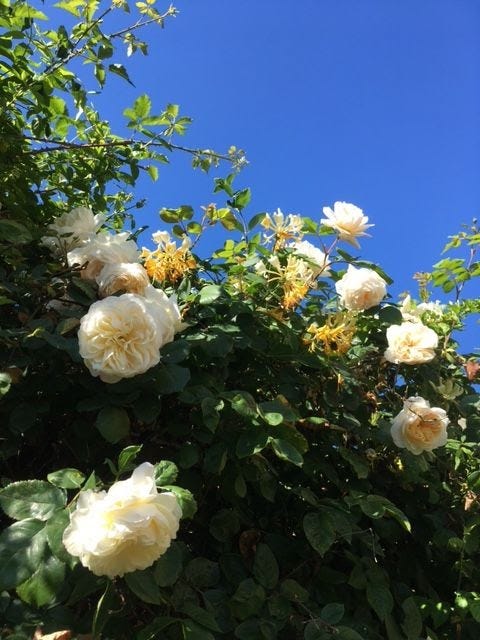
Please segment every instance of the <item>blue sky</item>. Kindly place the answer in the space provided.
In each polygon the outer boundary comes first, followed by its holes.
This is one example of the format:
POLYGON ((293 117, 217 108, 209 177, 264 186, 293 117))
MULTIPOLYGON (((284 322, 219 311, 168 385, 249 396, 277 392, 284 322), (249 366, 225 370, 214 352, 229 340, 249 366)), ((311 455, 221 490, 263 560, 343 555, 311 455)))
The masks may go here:
MULTIPOLYGON (((168 101, 180 104, 182 112, 194 118, 184 144, 224 150, 232 144, 245 149, 250 163, 237 180, 238 187, 251 186, 253 195, 247 214, 280 209, 320 219, 323 207, 340 199, 357 204, 370 217, 372 238, 362 241, 362 257, 380 264, 395 280, 393 294, 409 289, 415 295, 416 283, 410 278, 415 271, 430 270, 449 236, 480 213, 480 37, 480 1, 468 0, 177 0, 178 17, 168 21, 164 30, 151 27, 143 33, 150 46, 150 57, 134 56, 126 64, 137 87, 133 88, 114 80, 106 88, 105 96, 98 102, 102 114, 116 127, 122 122, 121 113, 140 93, 149 93, 158 112, 168 101)), ((163 206, 223 204, 218 195, 212 195, 212 177, 190 170, 188 158, 173 157, 171 167, 162 168, 158 183, 142 182, 140 195, 147 195, 150 204, 140 214, 139 222, 150 224, 152 232, 161 226, 156 212, 163 206)), ((467 295, 480 295, 480 286, 473 281, 464 288, 467 295)), ((169 5, 157 2, 160 11, 169 5)), ((432 298, 443 298, 439 290, 432 298)))

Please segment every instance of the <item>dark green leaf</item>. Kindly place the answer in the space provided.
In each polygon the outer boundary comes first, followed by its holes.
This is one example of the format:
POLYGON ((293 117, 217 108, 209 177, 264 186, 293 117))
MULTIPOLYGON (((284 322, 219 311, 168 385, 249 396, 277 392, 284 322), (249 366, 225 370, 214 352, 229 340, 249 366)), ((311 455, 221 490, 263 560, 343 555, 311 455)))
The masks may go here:
POLYGON ((97 417, 95 425, 105 440, 111 443, 116 443, 129 435, 130 427, 130 419, 125 409, 112 406, 108 406, 101 409, 97 417))
POLYGON ((50 483, 58 487, 65 489, 72 489, 81 487, 85 479, 85 475, 77 469, 71 468, 66 468, 48 474, 47 478, 50 483))
POLYGON ((256 549, 253 567, 253 574, 256 580, 263 586, 268 589, 274 589, 278 581, 279 575, 279 569, 277 561, 271 550, 266 544, 262 543, 258 544, 256 549))
POLYGON ((38 520, 47 520, 56 510, 65 506, 66 502, 66 497, 64 492, 45 481, 35 480, 28 480, 14 483, 9 485, 0 491, 0 505, 6 514, 12 518, 17 520, 21 520, 27 518, 34 518, 38 520))
POLYGON ((18 594, 23 601, 37 608, 52 603, 63 586, 63 582, 65 573, 65 564, 55 557, 51 556, 46 561, 42 562, 33 575, 16 588, 18 594))
POLYGON ((331 522, 326 513, 312 512, 305 515, 303 522, 303 525, 306 537, 310 544, 322 557, 335 542, 335 532, 331 522))

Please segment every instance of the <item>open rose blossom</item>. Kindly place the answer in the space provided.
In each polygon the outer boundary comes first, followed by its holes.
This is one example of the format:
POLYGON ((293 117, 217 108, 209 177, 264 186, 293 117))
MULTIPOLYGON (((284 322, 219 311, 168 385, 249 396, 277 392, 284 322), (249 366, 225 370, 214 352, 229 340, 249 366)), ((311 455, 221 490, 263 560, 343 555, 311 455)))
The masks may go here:
POLYGON ((91 374, 108 383, 114 383, 123 378, 129 378, 143 373, 158 363, 160 359, 159 349, 165 344, 172 341, 176 332, 181 329, 180 314, 175 299, 170 299, 161 291, 149 299, 136 294, 128 293, 115 297, 108 297, 96 302, 91 305, 87 314, 82 317, 78 334, 80 354, 91 374))
POLYGON ((326 218, 321 219, 321 223, 333 229, 337 232, 340 239, 358 248, 360 248, 357 238, 367 236, 366 230, 374 225, 368 223, 368 217, 364 215, 362 210, 358 207, 352 204, 344 202, 335 202, 333 210, 329 207, 324 207, 323 212, 326 218))
POLYGON ((335 285, 337 293, 339 294, 341 303, 347 310, 365 310, 370 308, 379 304, 386 294, 386 281, 372 269, 364 268, 356 268, 349 264, 347 271, 339 281, 335 285))
POLYGON ((398 447, 407 449, 416 455, 420 454, 424 451, 429 451, 445 445, 447 441, 447 427, 449 420, 445 411, 441 408, 431 407, 428 401, 421 397, 412 397, 405 400, 403 408, 393 421, 391 429, 391 434, 394 442, 398 447))
POLYGON ((120 291, 131 293, 143 294, 147 286, 151 285, 147 272, 141 264, 137 263, 119 263, 117 264, 105 264, 96 279, 99 289, 99 293, 100 297, 108 297, 120 291))
POLYGON ((75 510, 70 517, 70 523, 63 533, 63 543, 66 549, 71 555, 79 558, 81 563, 96 575, 112 578, 149 567, 167 550, 177 533, 182 512, 177 499, 173 492, 158 493, 155 482, 153 465, 146 462, 136 468, 129 479, 114 483, 108 491, 95 492, 90 490, 80 492, 75 510))
POLYGON ((300 241, 288 245, 288 248, 293 249, 294 253, 300 258, 305 257, 308 259, 308 265, 315 277, 321 276, 326 277, 330 276, 330 272, 328 268, 330 265, 326 254, 320 249, 316 247, 311 243, 307 241, 300 241))
POLYGON ((94 215, 91 209, 86 207, 77 207, 70 211, 62 214, 52 223, 48 227, 49 231, 51 235, 42 238, 42 243, 55 253, 61 253, 65 251, 69 251, 83 244, 89 237, 94 236, 105 221, 105 216, 101 214, 94 215))
POLYGON ((78 266, 84 266, 81 275, 84 279, 95 280, 106 264, 133 263, 139 260, 140 252, 134 240, 130 239, 127 232, 119 233, 102 233, 89 237, 87 241, 81 246, 69 251, 67 255, 67 259, 69 267, 78 266))
POLYGON ((388 347, 384 354, 385 359, 393 363, 403 363, 413 365, 425 363, 431 361, 435 356, 435 350, 438 345, 438 337, 434 330, 427 327, 420 322, 405 322, 399 325, 393 325, 388 328, 386 332, 388 347))

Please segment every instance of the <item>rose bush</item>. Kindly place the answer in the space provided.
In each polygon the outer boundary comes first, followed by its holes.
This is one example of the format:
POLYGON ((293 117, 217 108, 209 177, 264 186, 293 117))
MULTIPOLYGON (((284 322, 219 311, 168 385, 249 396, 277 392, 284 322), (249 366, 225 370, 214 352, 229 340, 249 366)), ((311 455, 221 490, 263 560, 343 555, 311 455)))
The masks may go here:
POLYGON ((22 1, 0 3, 2 79, 0 90, 2 128, 0 237, 2 326, 0 332, 0 465, 0 636, 6 640, 64 637, 86 640, 477 640, 480 621, 480 509, 478 355, 461 351, 457 338, 480 304, 467 290, 478 276, 479 230, 475 223, 450 238, 443 257, 429 273, 417 274, 418 300, 397 304, 384 295, 391 278, 377 265, 348 254, 344 244, 356 246, 373 226, 358 206, 339 202, 310 218, 298 213, 253 213, 250 190, 239 183, 245 155, 233 146, 225 153, 190 148, 176 139, 190 124, 176 104, 157 111, 147 95, 140 95, 123 111, 130 137, 123 138, 97 113, 91 85, 129 78, 124 59, 148 50, 140 29, 167 24, 175 9, 157 10, 154 2, 101 4, 84 0, 58 3, 57 11, 68 13, 66 25, 42 25, 43 11, 22 1), (214 172, 215 206, 209 191, 202 207, 161 202, 160 223, 143 214, 142 175, 154 180, 177 153, 190 154, 194 168, 214 172), (210 253, 204 249, 211 228, 220 244, 210 253), (146 220, 154 227, 150 242, 136 224, 146 220), (430 300, 441 297, 441 314, 430 300))

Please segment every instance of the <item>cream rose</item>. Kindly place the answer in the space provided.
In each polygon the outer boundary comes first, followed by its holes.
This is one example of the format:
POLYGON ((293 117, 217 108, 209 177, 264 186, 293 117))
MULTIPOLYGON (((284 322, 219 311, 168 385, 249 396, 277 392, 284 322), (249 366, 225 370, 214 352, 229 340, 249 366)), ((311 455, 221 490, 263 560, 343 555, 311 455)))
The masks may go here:
POLYGON ((445 445, 447 441, 447 427, 449 420, 445 411, 441 408, 431 407, 428 401, 421 397, 410 397, 404 403, 404 407, 394 419, 391 428, 392 439, 398 447, 407 449, 416 455, 420 454, 424 451, 429 451, 445 445))
POLYGON ((158 493, 155 483, 154 466, 147 462, 137 467, 129 479, 114 483, 108 491, 95 492, 91 490, 82 491, 79 496, 75 510, 70 517, 70 523, 63 533, 63 543, 66 549, 71 555, 79 558, 81 563, 96 575, 112 578, 149 567, 167 550, 177 533, 182 512, 177 499, 173 493, 158 493))
POLYGON ((340 297, 341 304, 348 310, 365 310, 370 308, 379 304, 386 294, 386 281, 372 269, 364 268, 357 268, 349 264, 347 271, 339 281, 335 285, 336 290, 340 297))
POLYGON ((128 239, 130 235, 126 232, 119 233, 101 233, 90 237, 83 245, 68 252, 67 259, 69 266, 73 266, 77 265, 82 266, 86 265, 85 269, 80 273, 84 279, 95 280, 106 264, 133 263, 139 260, 140 252, 134 240, 128 239))
POLYGON ((127 293, 117 297, 108 297, 94 303, 90 307, 86 315, 82 317, 78 334, 80 355, 92 375, 97 376, 106 383, 114 383, 123 378, 129 378, 143 373, 158 363, 160 359, 159 349, 165 344, 172 341, 175 333, 181 328, 176 301, 168 298, 162 291, 152 299, 147 299, 136 294, 127 293))
POLYGON ((405 322, 399 325, 393 325, 388 328, 386 334, 388 343, 388 347, 384 354, 385 359, 393 363, 403 363, 412 365, 425 363, 431 361, 435 356, 435 350, 438 345, 438 337, 435 331, 418 322, 405 322))
POLYGON ((91 209, 86 207, 77 207, 70 211, 61 215, 52 223, 47 227, 51 234, 42 238, 42 243, 50 248, 53 253, 64 253, 80 246, 92 236, 94 236, 105 220, 105 216, 101 214, 94 215, 91 209))
POLYGON ((98 276, 95 278, 99 287, 99 293, 100 297, 108 297, 120 291, 135 293, 142 295, 147 287, 150 283, 147 272, 140 263, 120 263, 116 264, 105 264, 98 276))
POLYGON ((423 314, 427 312, 435 315, 439 317, 443 315, 443 306, 439 301, 431 302, 424 302, 417 304, 412 300, 410 295, 407 295, 404 299, 400 308, 401 313, 404 320, 414 322, 420 321, 423 314))
POLYGON ((326 218, 321 219, 321 223, 333 229, 337 232, 340 239, 358 248, 360 248, 357 238, 364 236, 369 236, 365 230, 375 225, 368 223, 368 217, 364 215, 362 210, 358 207, 352 204, 344 202, 335 202, 333 210, 329 207, 324 207, 323 212, 326 218))
POLYGON ((290 244, 289 248, 293 249, 294 253, 300 258, 305 257, 308 259, 308 265, 315 277, 322 276, 326 277, 330 276, 330 272, 328 268, 330 266, 327 255, 321 250, 308 241, 301 241, 290 244))

